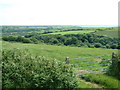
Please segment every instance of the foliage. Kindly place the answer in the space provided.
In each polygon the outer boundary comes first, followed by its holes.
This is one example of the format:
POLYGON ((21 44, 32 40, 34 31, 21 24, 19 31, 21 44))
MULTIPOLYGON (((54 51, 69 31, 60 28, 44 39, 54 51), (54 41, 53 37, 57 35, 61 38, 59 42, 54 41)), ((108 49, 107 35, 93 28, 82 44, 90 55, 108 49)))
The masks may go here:
MULTIPOLYGON (((28 38, 23 37, 19 36, 15 36, 11 35, 10 36, 6 36, 2 38, 3 40, 8 41, 20 42, 27 43, 32 43, 32 41, 28 38)), ((33 41, 34 43, 34 40, 33 41)))
POLYGON ((37 40, 41 40, 45 43, 50 44, 60 44, 60 43, 67 46, 69 45, 70 46, 77 46, 79 47, 84 46, 88 45, 86 46, 88 47, 92 48, 90 47, 103 48, 108 48, 117 49, 119 48, 118 44, 118 40, 120 39, 105 36, 101 36, 93 34, 69 34, 65 35, 40 35, 32 36, 32 38, 36 38, 37 40), (53 42, 56 41, 55 43, 53 42))
POLYGON ((50 59, 44 58, 46 57, 37 56, 33 56, 30 54, 28 52, 17 49, 12 49, 14 50, 3 50, 2 52, 2 56, 3 62, 2 60, 3 68, 3 73, 2 80, 3 78, 2 85, 3 83, 3 88, 73 88, 77 87, 79 83, 78 82, 75 72, 74 72, 72 67, 61 62, 56 60, 50 59))
MULTIPOLYGON (((83 28, 76 26, 63 26, 55 25, 57 26, 51 25, 53 26, 3 26, 2 31, 2 35, 3 35, 2 39, 6 41, 13 41, 27 43, 33 43, 37 44, 42 42, 45 43, 53 45, 54 44, 58 45, 75 46, 80 47, 84 47, 95 48, 93 47, 100 48, 105 48, 120 49, 120 45, 118 43, 120 39, 120 38, 114 37, 116 38, 111 37, 107 37, 110 36, 115 32, 116 34, 117 30, 118 32, 117 27, 101 28, 83 28), (97 34, 100 32, 107 32, 103 34, 97 34), (102 36, 106 34, 108 36, 102 36), (109 32, 108 34, 106 33, 109 32)), ((114 35, 117 36, 117 35, 118 34, 114 35)))
POLYGON ((120 80, 120 56, 117 54, 115 54, 114 58, 112 58, 113 63, 110 65, 109 70, 106 74, 111 76, 115 77, 120 80))
POLYGON ((97 48, 101 47, 103 46, 99 43, 95 43, 94 47, 95 46, 97 48))
POLYGON ((20 36, 6 36, 2 38, 3 40, 8 41, 13 41, 27 43, 37 43, 35 44, 42 42, 53 45, 54 44, 59 45, 74 46, 80 47, 83 46, 92 48, 96 47, 97 48, 106 48, 119 49, 118 40, 120 39, 114 38, 103 36, 101 36, 93 34, 68 34, 66 35, 34 35, 29 37, 29 36, 22 37, 20 36))

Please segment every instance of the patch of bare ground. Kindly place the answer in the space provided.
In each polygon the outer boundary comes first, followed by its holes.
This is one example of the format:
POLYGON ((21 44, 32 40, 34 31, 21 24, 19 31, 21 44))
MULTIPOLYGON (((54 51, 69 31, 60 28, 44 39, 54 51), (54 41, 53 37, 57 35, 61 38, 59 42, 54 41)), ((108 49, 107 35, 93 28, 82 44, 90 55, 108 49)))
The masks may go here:
POLYGON ((82 74, 95 73, 101 73, 97 71, 84 70, 76 69, 76 71, 78 74, 82 74))
POLYGON ((102 59, 93 59, 96 61, 102 61, 102 59))

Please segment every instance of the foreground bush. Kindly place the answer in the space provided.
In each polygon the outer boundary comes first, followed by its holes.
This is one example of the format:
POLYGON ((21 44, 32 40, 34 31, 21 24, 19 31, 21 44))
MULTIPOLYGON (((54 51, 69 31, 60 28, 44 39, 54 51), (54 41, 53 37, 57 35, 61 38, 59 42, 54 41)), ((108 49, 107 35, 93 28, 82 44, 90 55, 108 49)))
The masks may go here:
POLYGON ((73 68, 71 66, 67 65, 66 64, 56 60, 48 59, 44 57, 37 56, 33 56, 26 52, 27 51, 23 51, 16 49, 12 50, 3 50, 2 55, 2 61, 3 67, 2 72, 3 70, 3 75, 2 80, 3 78, 2 84, 3 82, 3 88, 74 88, 78 86, 78 83, 76 75, 73 71, 73 68))

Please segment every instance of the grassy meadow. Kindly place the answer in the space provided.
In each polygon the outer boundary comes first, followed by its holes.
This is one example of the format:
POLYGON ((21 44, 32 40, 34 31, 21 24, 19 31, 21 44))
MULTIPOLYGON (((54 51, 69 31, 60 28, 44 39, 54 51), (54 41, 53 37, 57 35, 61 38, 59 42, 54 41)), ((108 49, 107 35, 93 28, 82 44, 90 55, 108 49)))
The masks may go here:
POLYGON ((45 57, 55 58, 61 61, 64 61, 66 57, 75 58, 90 57, 94 56, 107 55, 111 55, 113 51, 114 52, 116 52, 119 50, 115 49, 110 49, 96 48, 92 49, 94 48, 89 48, 77 47, 61 46, 50 45, 42 44, 27 44, 19 43, 7 42, 3 41, 2 44, 2 48, 5 49, 11 49, 15 48, 24 49, 22 50, 27 49, 34 55, 47 56, 45 57))
MULTIPOLYGON (((110 49, 94 48, 95 49, 91 48, 77 47, 61 46, 50 45, 42 44, 27 44, 19 43, 7 42, 3 41, 2 45, 3 47, 1 48, 6 49, 10 49, 17 48, 23 50, 27 49, 28 51, 34 55, 40 56, 44 56, 48 58, 53 58, 59 60, 63 62, 65 62, 66 57, 69 57, 70 59, 77 58, 85 58, 85 59, 73 60, 70 61, 70 64, 79 64, 75 66, 76 68, 88 66, 93 65, 99 65, 99 61, 98 63, 97 60, 107 59, 111 59, 111 56, 112 52, 117 52, 117 49, 110 49), (86 62, 95 62, 93 63, 81 64, 79 63, 84 63, 86 62), (84 57, 94 57, 92 58, 86 58, 84 57), (96 56, 100 56, 101 57, 96 57, 96 56), (108 55, 110 56, 107 56, 108 55)), ((87 68, 82 68, 85 70, 96 69, 96 67, 89 67, 87 68)), ((97 68, 102 68, 102 66, 98 66, 97 68)))
POLYGON ((118 38, 119 37, 118 34, 118 28, 114 28, 111 30, 106 30, 98 31, 94 34, 101 35, 103 35, 111 37, 118 38))

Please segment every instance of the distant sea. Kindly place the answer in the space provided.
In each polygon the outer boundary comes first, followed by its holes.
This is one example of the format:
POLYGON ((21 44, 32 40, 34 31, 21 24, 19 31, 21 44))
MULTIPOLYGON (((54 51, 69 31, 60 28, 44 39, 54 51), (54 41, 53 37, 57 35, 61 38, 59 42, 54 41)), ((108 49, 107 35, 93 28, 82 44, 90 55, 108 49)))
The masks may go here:
POLYGON ((72 25, 74 26, 87 27, 118 27, 118 25, 72 25))

